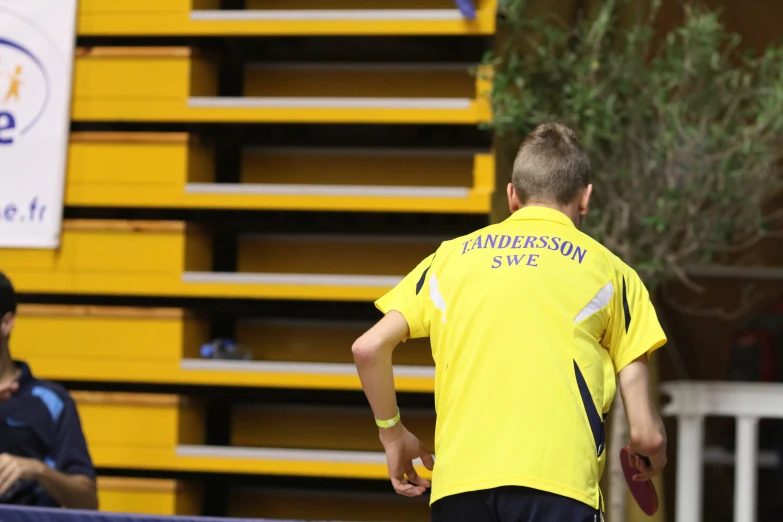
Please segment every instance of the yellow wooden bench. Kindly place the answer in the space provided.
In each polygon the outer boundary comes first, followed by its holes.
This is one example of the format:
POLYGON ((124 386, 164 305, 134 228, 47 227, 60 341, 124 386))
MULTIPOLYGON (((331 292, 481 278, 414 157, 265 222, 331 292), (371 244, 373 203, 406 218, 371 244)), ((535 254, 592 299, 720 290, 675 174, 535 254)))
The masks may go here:
POLYGON ((177 480, 138 478, 98 477, 97 483, 100 510, 107 512, 144 514, 153 515, 201 515, 201 502, 202 488, 196 484, 177 480))
POLYGON ((211 242, 208 234, 182 222, 97 220, 70 220, 63 223, 60 248, 56 250, 24 249, 3 249, 0 258, 0 269, 6 272, 20 292, 127 294, 177 294, 183 271, 194 270, 209 270, 211 266, 211 242))
POLYGON ((474 78, 470 72, 470 66, 432 65, 306 65, 247 66, 244 97, 216 97, 217 71, 214 62, 188 48, 122 47, 79 48, 75 57, 72 118, 77 121, 218 122, 475 124, 490 121, 489 92, 491 88, 491 71, 484 66, 474 78))
POLYGON ((305 520, 330 520, 378 522, 423 522, 431 520, 427 497, 409 498, 402 497, 392 492, 386 493, 379 493, 356 491, 326 491, 312 490, 300 491, 280 489, 265 489, 237 488, 230 493, 228 505, 228 516, 244 518, 251 518, 305 520))
POLYGON ((417 263, 436 250, 443 238, 320 236, 241 236, 238 248, 238 271, 217 273, 211 271, 211 238, 207 232, 195 226, 174 222, 76 220, 64 222, 60 250, 7 249, 0 251, 0 267, 14 282, 20 292, 171 296, 302 299, 373 301, 397 284, 417 263))
POLYGON ((430 35, 462 34, 466 35, 495 34, 497 0, 477 0, 477 15, 474 21, 465 20, 450 0, 391 0, 369 3, 364 1, 348 0, 315 1, 311 0, 249 0, 245 10, 233 11, 219 11, 219 0, 80 0, 79 5, 78 34, 88 36, 117 36, 234 35, 430 35))
POLYGON ((91 450, 102 448, 123 452, 132 460, 135 449, 147 455, 159 455, 167 456, 170 450, 181 444, 204 444, 205 419, 202 405, 197 401, 175 395, 132 393, 98 392, 74 391, 71 395, 77 403, 83 426, 91 450))
MULTIPOLYGON (((388 477, 384 452, 367 450, 377 444, 377 434, 371 421, 371 412, 367 407, 331 412, 340 417, 347 427, 369 424, 369 431, 353 434, 346 428, 343 432, 331 422, 308 423, 307 418, 323 422, 323 409, 299 409, 287 414, 288 408, 281 408, 265 418, 274 424, 264 426, 263 433, 248 439, 246 426, 258 431, 258 416, 241 409, 234 412, 235 418, 242 419, 249 415, 249 421, 238 420, 232 421, 238 432, 233 442, 268 442, 269 446, 204 446, 204 413, 200 404, 178 396, 165 395, 85 392, 73 392, 73 396, 78 406, 86 439, 95 465, 108 468, 209 472, 381 479, 388 477), (356 449, 335 449, 334 439, 341 436, 354 437, 343 447, 356 449), (299 442, 308 442, 309 448, 291 441, 291 433, 308 431, 300 436, 299 442), (323 440, 323 449, 316 449, 317 440, 323 440), (302 430, 303 423, 309 426, 307 430, 302 430)), ((423 433, 434 422, 434 415, 404 413, 409 425, 418 425, 423 433)), ((422 468, 421 475, 429 477, 430 473, 422 468)))
POLYGON ((71 134, 65 198, 69 206, 305 210, 486 213, 490 211, 495 175, 493 154, 456 151, 406 151, 277 148, 273 149, 250 148, 244 151, 240 183, 214 184, 214 156, 211 147, 184 133, 137 133, 79 132, 71 134))
MULTIPOLYGON (((353 322, 323 321, 244 321, 237 325, 237 341, 253 352, 254 361, 199 360, 198 347, 210 338, 208 321, 177 309, 146 309, 140 308, 32 305, 20 305, 14 334, 13 351, 15 356, 28 362, 38 377, 68 381, 160 383, 177 384, 359 390, 360 386, 349 347, 368 325, 353 322)), ((429 344, 424 338, 403 343, 394 353, 397 389, 412 392, 432 392, 434 371, 429 344)))

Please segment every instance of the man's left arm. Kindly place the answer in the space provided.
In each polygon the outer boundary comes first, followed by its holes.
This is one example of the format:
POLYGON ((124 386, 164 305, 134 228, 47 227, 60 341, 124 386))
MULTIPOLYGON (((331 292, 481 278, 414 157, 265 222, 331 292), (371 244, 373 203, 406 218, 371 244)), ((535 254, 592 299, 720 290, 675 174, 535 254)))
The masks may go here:
POLYGON ((357 339, 353 345, 352 351, 364 392, 374 414, 377 419, 390 419, 396 416, 398 410, 393 375, 392 354, 397 345, 408 337, 409 333, 408 325, 404 317, 397 310, 392 310, 370 329, 357 339))
POLYGON ((386 315, 354 343, 352 350, 363 389, 379 426, 379 437, 385 449, 389 474, 395 491, 406 496, 417 496, 424 493, 431 483, 419 476, 413 466, 413 460, 420 458, 427 469, 432 470, 434 463, 432 456, 424 445, 405 428, 399 416, 393 375, 392 354, 398 344, 410 337, 424 337, 429 335, 429 312, 426 301, 427 276, 435 256, 433 254, 420 263, 401 283, 375 304, 386 315))

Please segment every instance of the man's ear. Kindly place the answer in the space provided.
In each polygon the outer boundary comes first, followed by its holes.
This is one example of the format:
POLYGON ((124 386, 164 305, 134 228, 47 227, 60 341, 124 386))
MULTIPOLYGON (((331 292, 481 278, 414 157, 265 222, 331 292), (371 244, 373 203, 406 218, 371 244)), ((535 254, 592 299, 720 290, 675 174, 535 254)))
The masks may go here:
POLYGON ((590 201, 593 189, 593 185, 589 184, 582 192, 579 199, 579 215, 584 216, 588 213, 590 201))
POLYGON ((519 210, 522 206, 519 199, 517 195, 513 184, 509 183, 507 186, 507 194, 509 209, 511 214, 512 214, 519 210))
POLYGON ((0 335, 4 338, 9 337, 14 325, 15 321, 15 314, 11 312, 7 312, 0 321, 0 335))

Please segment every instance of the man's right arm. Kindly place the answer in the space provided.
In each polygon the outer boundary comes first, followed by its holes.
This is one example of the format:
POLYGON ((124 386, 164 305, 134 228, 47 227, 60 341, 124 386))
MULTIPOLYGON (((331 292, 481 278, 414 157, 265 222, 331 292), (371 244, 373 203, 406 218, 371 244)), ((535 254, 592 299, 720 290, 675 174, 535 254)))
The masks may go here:
POLYGON ((651 354, 666 343, 667 339, 659 322, 648 292, 637 273, 618 260, 616 267, 617 275, 610 324, 604 340, 618 376, 618 385, 622 396, 630 431, 631 464, 642 471, 639 480, 645 480, 658 474, 666 463, 666 437, 663 423, 657 411, 653 396, 648 361, 651 354), (646 456, 650 462, 650 468, 644 465, 640 456, 646 456))
POLYGON ((642 471, 637 477, 638 480, 646 480, 660 473, 666 463, 667 440, 663 422, 656 408, 652 392, 650 373, 647 364, 647 355, 645 354, 623 368, 619 373, 618 381, 629 426, 631 454, 631 464, 642 471), (650 460, 649 469, 639 456, 645 456, 650 460))

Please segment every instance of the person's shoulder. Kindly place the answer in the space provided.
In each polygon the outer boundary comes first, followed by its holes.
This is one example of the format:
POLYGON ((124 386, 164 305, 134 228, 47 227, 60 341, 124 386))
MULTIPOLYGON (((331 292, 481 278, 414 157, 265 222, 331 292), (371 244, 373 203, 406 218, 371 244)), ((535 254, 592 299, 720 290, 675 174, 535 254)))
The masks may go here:
POLYGON ((612 251, 596 239, 575 227, 570 229, 570 234, 567 233, 567 238, 573 242, 577 242, 583 249, 599 253, 601 257, 611 269, 618 262, 623 263, 612 251))
POLYGON ((35 378, 33 381, 33 389, 46 390, 56 395, 62 399, 70 399, 70 395, 65 387, 58 383, 53 382, 48 380, 35 378))
POLYGON ((54 417, 59 417, 59 413, 65 407, 74 404, 74 400, 64 386, 54 382, 42 379, 35 378, 32 383, 32 395, 38 397, 47 407, 54 417))
POLYGON ((626 277, 627 278, 631 277, 635 278, 639 277, 637 273, 633 267, 627 263, 610 249, 594 239, 584 234, 586 238, 593 242, 603 253, 611 270, 620 278, 626 277))

